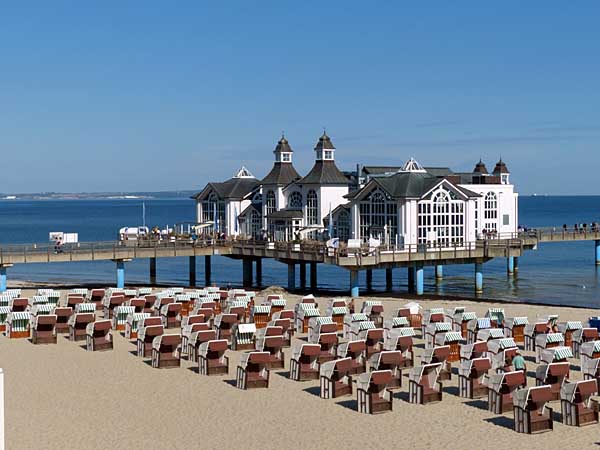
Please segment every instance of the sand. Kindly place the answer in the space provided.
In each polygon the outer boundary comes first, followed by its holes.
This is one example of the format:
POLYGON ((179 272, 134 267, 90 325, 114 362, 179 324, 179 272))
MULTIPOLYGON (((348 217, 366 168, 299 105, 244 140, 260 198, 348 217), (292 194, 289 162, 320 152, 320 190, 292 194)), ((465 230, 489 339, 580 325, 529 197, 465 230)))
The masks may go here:
MULTIPOLYGON (((10 340, 0 336, 0 365, 5 373, 6 448, 12 450, 38 448, 49 449, 105 449, 109 448, 148 449, 242 448, 247 449, 313 448, 376 449, 405 448, 420 449, 437 448, 454 449, 479 448, 554 448, 568 444, 572 448, 591 448, 600 444, 598 425, 579 428, 563 426, 560 422, 560 402, 552 402, 555 413, 554 431, 532 436, 517 434, 512 429, 512 412, 499 416, 487 411, 485 400, 467 400, 458 397, 457 376, 444 384, 443 402, 421 406, 407 403, 408 380, 405 376, 401 390, 396 391, 392 413, 371 416, 357 413, 355 398, 347 397, 330 400, 319 399, 318 381, 294 382, 287 378, 290 349, 286 349, 286 369, 271 372, 271 388, 248 391, 237 390, 233 382, 240 352, 231 352, 230 375, 221 377, 199 376, 188 361, 182 359, 182 368, 156 370, 134 354, 135 346, 115 333, 114 351, 91 353, 60 335, 57 345, 34 346, 27 339, 10 340)), ((598 311, 581 309, 516 305, 504 305, 508 315, 560 314, 560 320, 585 320, 598 311)), ((421 300, 423 307, 461 305, 482 315, 494 303, 421 300)), ((384 299, 386 318, 407 301, 396 299, 384 299)), ((298 296, 288 295, 288 305, 295 303, 298 296)), ((328 299, 319 297, 318 302, 324 308, 328 299)), ((575 371, 571 378, 580 379, 580 373, 575 371)), ((536 382, 530 373, 529 386, 536 382)), ((535 369, 528 360, 529 372, 535 369)))

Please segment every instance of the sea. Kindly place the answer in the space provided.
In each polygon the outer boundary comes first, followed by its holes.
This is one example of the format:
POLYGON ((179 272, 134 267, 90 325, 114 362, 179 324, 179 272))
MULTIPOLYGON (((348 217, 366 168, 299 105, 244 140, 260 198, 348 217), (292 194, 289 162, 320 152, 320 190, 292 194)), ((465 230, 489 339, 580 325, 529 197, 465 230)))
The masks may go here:
MULTIPOLYGON (((48 243, 50 232, 67 232, 78 233, 79 241, 116 241, 120 227, 141 225, 144 208, 146 224, 162 228, 180 223, 196 221, 194 200, 178 198, 157 199, 57 200, 0 200, 0 245, 23 243, 48 243)), ((593 240, 567 243, 544 243, 520 258, 518 275, 511 277, 506 274, 506 259, 495 259, 484 264, 484 289, 483 298, 518 302, 600 308, 600 267, 596 266, 593 240)), ((600 196, 522 196, 519 200, 520 225, 527 228, 554 227, 558 230, 565 224, 600 222, 600 196)), ((13 280, 69 284, 110 285, 115 283, 115 264, 109 261, 16 265, 8 270, 9 283, 13 280)), ((450 265, 444 267, 444 280, 436 284, 433 267, 425 268, 425 292, 443 296, 474 297, 474 265, 450 265)), ((188 285, 188 258, 162 258, 157 260, 157 282, 162 285, 188 285)), ((212 282, 222 286, 236 286, 242 283, 242 262, 217 255, 212 262, 212 282)), ((345 269, 319 264, 318 288, 343 294, 348 292, 349 274, 345 269)), ((263 263, 263 286, 287 286, 287 266, 276 261, 267 259, 263 263)), ((126 283, 132 285, 147 284, 149 280, 149 260, 139 259, 126 264, 126 283)), ((394 269, 394 289, 396 293, 407 293, 407 269, 394 269)), ((385 270, 374 270, 373 275, 373 291, 378 294, 385 291, 385 270)), ((203 258, 199 258, 197 265, 197 278, 199 282, 204 280, 203 258)), ((365 275, 363 271, 360 277, 361 291, 366 288, 365 275)))

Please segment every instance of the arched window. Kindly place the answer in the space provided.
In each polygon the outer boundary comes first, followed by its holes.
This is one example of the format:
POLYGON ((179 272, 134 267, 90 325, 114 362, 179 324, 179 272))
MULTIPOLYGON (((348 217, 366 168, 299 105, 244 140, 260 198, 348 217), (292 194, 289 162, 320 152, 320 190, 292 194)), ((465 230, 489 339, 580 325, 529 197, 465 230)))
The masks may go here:
POLYGON ((288 202, 288 208, 293 209, 302 209, 302 195, 300 192, 294 191, 290 196, 288 202))
POLYGON ((444 246, 463 244, 465 231, 464 226, 464 202, 454 192, 441 188, 433 193, 430 199, 420 201, 418 205, 418 243, 421 244, 433 243, 444 246))
POLYGON ((397 203, 383 192, 377 189, 368 195, 365 199, 361 201, 359 206, 360 232, 361 239, 367 239, 371 237, 378 238, 385 242, 392 244, 396 242, 397 236, 397 203))
POLYGON ((347 210, 343 210, 338 214, 335 229, 336 236, 342 241, 347 241, 350 236, 350 222, 349 213, 347 210))
POLYGON ((318 224, 318 199, 317 194, 314 190, 310 190, 307 194, 307 213, 306 211, 307 223, 309 225, 314 225, 318 224))
POLYGON ((267 216, 272 213, 276 211, 276 204, 275 193, 271 190, 269 190, 266 195, 265 212, 267 216))
POLYGON ((256 210, 252 210, 249 215, 249 220, 250 224, 249 235, 255 238, 260 238, 262 226, 262 218, 260 213, 256 210))
POLYGON ((215 223, 214 227, 216 231, 221 231, 225 230, 226 225, 225 218, 225 206, 224 202, 219 199, 216 193, 212 192, 202 203, 202 221, 207 222, 211 221, 215 223))
POLYGON ((492 192, 488 192, 485 196, 484 201, 484 229, 489 231, 493 230, 497 230, 498 208, 498 201, 496 193, 492 192))

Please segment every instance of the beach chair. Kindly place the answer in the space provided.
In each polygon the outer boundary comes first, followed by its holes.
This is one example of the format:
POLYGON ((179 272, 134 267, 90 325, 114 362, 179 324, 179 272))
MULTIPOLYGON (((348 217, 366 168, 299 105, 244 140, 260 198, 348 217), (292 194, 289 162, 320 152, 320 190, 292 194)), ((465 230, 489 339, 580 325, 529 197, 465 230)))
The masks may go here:
POLYGON ((600 339, 595 341, 587 342, 582 344, 580 348, 580 358, 582 361, 586 359, 596 359, 600 358, 600 339))
POLYGON ((468 330, 467 325, 469 321, 478 319, 475 312, 457 312, 452 318, 452 326, 454 331, 460 332, 464 339, 467 340, 468 338, 468 330))
POLYGON ((410 302, 397 310, 396 315, 398 317, 406 317, 410 323, 410 327, 421 330, 423 317, 422 312, 422 307, 418 303, 410 302))
POLYGON ((238 388, 243 390, 257 388, 269 388, 270 371, 269 368, 270 356, 268 352, 252 351, 254 352, 245 353, 241 355, 240 363, 237 368, 236 385, 238 388))
POLYGON ((56 307, 54 310, 54 314, 56 315, 57 319, 55 327, 55 332, 58 334, 64 334, 69 333, 69 320, 73 313, 73 309, 69 307, 56 307))
POLYGON ((112 319, 114 311, 117 307, 123 305, 126 300, 125 296, 121 293, 118 293, 110 296, 106 295, 103 302, 104 312, 104 319, 112 319))
POLYGON ((527 387, 516 391, 513 395, 514 428, 517 432, 530 434, 553 430, 553 409, 547 406, 547 402, 552 400, 552 395, 550 386, 538 386, 536 387, 527 387))
POLYGON ((154 337, 152 344, 152 368, 163 368, 180 367, 180 356, 181 336, 178 334, 164 334, 154 337))
POLYGON ((181 303, 174 302, 172 303, 166 304, 161 307, 160 316, 166 329, 171 328, 181 328, 181 311, 182 307, 181 303))
POLYGON ((321 352, 321 348, 319 344, 312 344, 297 342, 293 349, 290 361, 290 379, 297 381, 315 380, 319 378, 319 366, 318 359, 321 352))
POLYGON ((459 330, 454 330, 454 318, 461 314, 463 314, 466 310, 466 308, 462 306, 454 306, 456 307, 449 308, 445 308, 444 311, 445 318, 444 321, 452 323, 454 332, 455 331, 461 331, 459 330))
POLYGON ((0 332, 5 332, 6 330, 6 323, 8 315, 10 312, 10 307, 6 305, 7 306, 0 306, 0 332))
POLYGON ((276 313, 285 309, 287 305, 287 301, 283 298, 282 297, 276 298, 269 298, 273 296, 268 296, 267 299, 267 303, 271 306, 271 310, 270 312, 271 316, 276 313))
POLYGON ((152 288, 150 287, 142 287, 137 289, 136 297, 143 297, 152 293, 152 288))
POLYGON ((413 338, 415 333, 413 328, 394 329, 388 334, 383 344, 383 351, 395 351, 397 350, 401 352, 403 358, 401 368, 412 368, 414 364, 413 338))
POLYGON ((44 315, 53 314, 55 307, 54 305, 50 304, 36 304, 32 306, 31 305, 30 311, 29 311, 32 316, 33 317, 41 315, 44 315))
POLYGON ((175 298, 170 296, 157 295, 156 297, 155 295, 155 300, 152 307, 152 314, 155 316, 160 316, 161 314, 162 308, 166 305, 173 303, 175 303, 175 298))
POLYGON ((324 399, 336 398, 348 395, 352 395, 352 380, 350 375, 351 365, 351 358, 343 358, 326 362, 320 365, 320 397, 324 399))
POLYGON ((143 298, 136 298, 138 297, 130 299, 126 303, 125 301, 126 306, 130 306, 134 308, 134 312, 139 313, 140 313, 144 312, 146 304, 146 300, 143 298))
POLYGON ((440 321, 436 322, 431 322, 425 326, 425 330, 423 334, 425 342, 425 348, 433 348, 435 345, 435 338, 437 334, 446 333, 452 331, 452 324, 449 322, 445 322, 440 321))
POLYGON ((538 335, 542 334, 546 334, 548 331, 547 322, 534 322, 526 325, 524 329, 524 350, 536 352, 536 339, 538 335))
POLYGON ((583 330, 583 325, 581 321, 568 321, 566 322, 561 322, 557 323, 558 331, 563 334, 564 338, 564 345, 572 348, 573 337, 574 333, 579 330, 583 330))
POLYGON ((438 375, 440 380, 450 380, 452 375, 452 370, 450 362, 447 360, 449 356, 451 351, 450 346, 441 346, 423 350, 421 357, 421 365, 440 363, 441 367, 438 375))
POLYGON ((560 395, 563 424, 580 427, 591 424, 596 424, 599 422, 598 411, 598 402, 590 398, 598 395, 598 386, 595 380, 585 380, 583 381, 565 382, 561 388, 560 395))
POLYGON ((390 351, 384 350, 374 354, 369 359, 369 366, 371 371, 390 370, 393 376, 388 386, 391 389, 402 387, 402 370, 405 366, 405 361, 401 351, 400 350, 390 351))
POLYGON ((540 358, 540 362, 547 364, 559 362, 568 362, 569 358, 573 358, 573 354, 571 348, 563 346, 564 347, 554 347, 547 349, 543 350, 540 358))
POLYGON ((513 370, 512 365, 512 359, 516 356, 518 349, 517 345, 513 338, 505 338, 501 339, 494 339, 487 342, 488 354, 492 362, 492 368, 495 373, 504 372, 509 372, 513 370))
POLYGON ((352 336, 353 324, 361 322, 368 322, 368 316, 363 313, 355 313, 346 315, 344 319, 343 332, 343 337, 346 339, 350 339, 352 336))
POLYGON ((357 379, 357 393, 358 411, 367 414, 374 414, 392 411, 393 395, 388 386, 393 377, 392 372, 388 370, 383 370, 360 374, 357 379))
POLYGON ((193 303, 191 294, 187 293, 181 293, 175 295, 175 302, 181 305, 181 309, 180 314, 181 317, 187 317, 191 311, 193 303))
POLYGON ((600 358, 593 359, 588 358, 582 359, 581 364, 581 370, 584 380, 588 380, 592 379, 597 381, 599 387, 600 385, 600 358))
POLYGON ((137 354, 138 357, 147 358, 152 356, 152 345, 154 338, 163 334, 164 334, 164 327, 160 318, 156 317, 148 317, 143 319, 143 322, 138 323, 138 330, 136 342, 137 354))
POLYGON ((112 321, 111 319, 113 329, 117 331, 124 331, 126 327, 127 317, 135 312, 135 307, 123 305, 119 305, 113 310, 112 321))
POLYGON ((106 319, 104 320, 100 320, 90 323, 86 327, 86 348, 88 351, 92 351, 113 350, 113 341, 111 332, 112 324, 110 320, 106 319))
POLYGON ((222 313, 217 315, 214 319, 213 325, 217 332, 217 339, 224 339, 231 343, 232 335, 233 325, 239 322, 237 314, 222 313))
POLYGON ((214 311, 216 311, 212 308, 202 307, 195 307, 190 314, 190 316, 204 316, 204 322, 212 326, 212 324, 214 317, 214 311))
POLYGON ((257 329, 266 327, 271 318, 271 305, 256 305, 252 307, 250 315, 250 322, 254 323, 257 329))
POLYGON ((284 368, 284 353, 282 349, 284 345, 283 328, 279 326, 274 326, 268 325, 267 327, 257 330, 257 334, 256 338, 255 347, 257 351, 264 351, 269 353, 270 357, 269 367, 272 369, 275 368, 284 368))
POLYGON ((449 332, 437 333, 435 336, 434 347, 446 346, 450 346, 450 353, 447 358, 448 363, 456 362, 460 361, 460 352, 464 339, 461 333, 456 331, 447 331, 449 332))
POLYGON ((581 352, 581 345, 585 343, 594 341, 599 339, 599 334, 598 329, 594 328, 584 328, 575 331, 572 336, 572 347, 573 353, 575 358, 580 358, 581 352))
POLYGON ((504 333, 506 337, 512 337, 517 344, 525 344, 525 327, 529 324, 528 317, 513 317, 505 319, 504 328, 504 333))
POLYGON ((296 310, 295 325, 295 329, 302 333, 308 333, 309 323, 310 319, 314 317, 320 317, 321 315, 319 309, 310 303, 301 303, 296 305, 300 307, 296 310))
POLYGON ((472 319, 467 322, 467 343, 470 344, 475 342, 479 340, 477 337, 480 330, 488 329, 492 328, 490 318, 478 318, 476 319, 472 319))
POLYGON ((99 311, 103 309, 102 301, 105 295, 105 290, 103 289, 92 289, 90 293, 90 296, 89 301, 95 305, 96 306, 96 310, 99 311))
POLYGON ((540 362, 541 355, 543 350, 549 348, 556 347, 560 347, 564 346, 564 336, 560 333, 546 333, 542 334, 538 334, 535 339, 536 364, 540 362))
POLYGON ((487 329, 482 329, 477 332, 476 341, 483 341, 488 342, 492 340, 501 339, 505 339, 504 330, 499 328, 489 328, 487 329))
POLYGON ((138 312, 133 312, 128 315, 126 321, 124 333, 125 338, 131 340, 136 340, 137 336, 138 326, 145 318, 150 317, 150 313, 138 312))
POLYGON ((76 313, 71 316, 68 323, 69 327, 69 341, 83 341, 87 339, 87 335, 86 330, 87 325, 95 321, 95 313, 86 312, 88 313, 76 313))
POLYGON ((549 400, 554 401, 560 399, 560 390, 563 383, 568 379, 570 366, 568 362, 557 362, 559 363, 541 364, 536 368, 536 386, 549 386, 551 395, 549 400))
POLYGON ((495 328, 499 328, 503 330, 504 326, 505 314, 504 308, 489 308, 486 313, 485 317, 490 319, 491 326, 495 328))
MULTIPOLYGON (((424 310, 421 328, 422 336, 426 335, 427 326, 431 324, 445 322, 446 316, 445 318, 445 313, 443 308, 432 308, 424 310)), ((451 328, 451 322, 450 325, 451 328)))
MULTIPOLYGON (((373 328, 369 327, 360 330, 357 338, 365 341, 366 349, 365 355, 367 359, 372 355, 382 350, 385 337, 385 330, 382 328, 373 328)), ((361 325, 366 324, 372 323, 374 322, 362 322, 361 325)))
POLYGON ((463 344, 460 349, 460 361, 467 360, 476 358, 485 357, 487 354, 487 342, 483 341, 478 341, 471 344, 463 344))
POLYGON ((364 340, 357 340, 353 341, 349 341, 338 345, 337 354, 338 358, 342 358, 351 357, 352 363, 350 374, 354 375, 366 372, 366 344, 364 340))
MULTIPOLYGON (((194 362, 198 362, 198 354, 200 345, 206 342, 211 341, 217 340, 217 332, 214 330, 204 330, 196 330, 191 333, 187 341, 187 351, 182 353, 186 353, 188 360, 194 362)), ((192 326, 196 326, 200 324, 196 324, 192 326)))
POLYGON ((368 321, 353 322, 351 326, 350 331, 348 334, 348 339, 354 340, 361 339, 365 339, 365 335, 367 330, 376 329, 375 323, 370 321, 366 320, 368 321))
POLYGON ((228 301, 228 302, 224 310, 225 314, 232 314, 236 315, 238 323, 244 323, 246 320, 247 306, 246 302, 234 300, 235 301, 228 301))
POLYGON ((57 316, 53 314, 44 314, 42 315, 34 315, 32 318, 32 324, 31 328, 32 342, 34 344, 57 344, 57 337, 55 329, 57 318, 57 316))
POLYGON ((442 365, 441 363, 434 363, 432 364, 427 364, 415 367, 409 372, 409 402, 416 404, 423 404, 440 401, 442 400, 442 383, 438 380, 442 365))
POLYGON ((383 305, 381 301, 365 300, 362 305, 361 312, 368 316, 368 320, 374 322, 377 328, 383 327, 383 315, 384 309, 383 305))
POLYGON ((488 389, 486 383, 488 371, 491 367, 491 362, 489 358, 485 357, 481 358, 476 358, 468 360, 463 360, 460 364, 458 372, 459 384, 459 393, 460 397, 472 399, 483 398, 488 396, 488 389))
POLYGON ((255 341, 256 327, 254 323, 237 323, 233 325, 232 331, 231 348, 236 351, 243 350, 253 350, 255 345, 255 341))
POLYGON ((226 353, 228 346, 227 340, 221 339, 219 340, 212 340, 201 343, 198 349, 198 368, 199 374, 208 376, 219 375, 224 375, 228 374, 229 364, 229 358, 224 354, 226 353))
POLYGON ((67 295, 74 295, 81 296, 85 298, 87 298, 89 294, 89 290, 86 288, 74 288, 69 291, 67 295))
POLYGON ((91 303, 79 303, 75 305, 74 312, 75 314, 86 313, 91 313, 95 315, 95 305, 91 303))
POLYGON ((344 319, 347 314, 349 314, 349 310, 346 303, 345 299, 332 299, 329 303, 326 310, 326 316, 331 317, 333 321, 337 324, 337 332, 343 332, 344 323, 344 319))
POLYGON ((383 327, 385 331, 386 338, 392 330, 402 328, 411 328, 410 323, 406 317, 392 317, 392 318, 384 320, 383 327))
POLYGON ((190 336, 192 332, 196 331, 212 329, 207 322, 206 324, 205 316, 201 314, 191 314, 182 318, 181 325, 182 347, 182 353, 187 354, 187 344, 190 336), (202 325, 200 326, 195 326, 196 325, 202 325))
POLYGON ((514 371, 495 374, 491 374, 487 382, 488 388, 488 410, 496 414, 501 414, 513 410, 513 400, 514 394, 518 389, 526 387, 527 384, 525 371, 514 371))
POLYGON ((144 298, 144 303, 145 301, 143 312, 149 313, 154 316, 154 303, 156 302, 157 296, 155 295, 146 295, 142 298, 144 298))
POLYGON ((11 312, 24 312, 28 310, 29 306, 29 300, 26 298, 14 298, 9 300, 9 305, 11 312))
MULTIPOLYGON (((74 311, 78 304, 80 304, 84 303, 84 298, 81 296, 68 296, 66 302, 66 307, 71 307, 74 311)), ((94 302, 94 308, 96 311, 96 305, 94 302)))
POLYGON ((291 337, 293 334, 292 323, 292 319, 274 319, 269 322, 268 327, 272 326, 275 327, 281 327, 283 331, 282 337, 283 339, 283 346, 288 348, 291 344, 291 337))
POLYGON ((309 320, 308 333, 308 337, 307 335, 308 342, 314 343, 318 343, 318 338, 320 334, 325 333, 333 333, 337 334, 337 325, 331 317, 325 316, 321 316, 319 317, 314 317, 309 320))
POLYGON ((137 289, 123 289, 122 293, 126 300, 127 301, 133 298, 137 295, 137 289))

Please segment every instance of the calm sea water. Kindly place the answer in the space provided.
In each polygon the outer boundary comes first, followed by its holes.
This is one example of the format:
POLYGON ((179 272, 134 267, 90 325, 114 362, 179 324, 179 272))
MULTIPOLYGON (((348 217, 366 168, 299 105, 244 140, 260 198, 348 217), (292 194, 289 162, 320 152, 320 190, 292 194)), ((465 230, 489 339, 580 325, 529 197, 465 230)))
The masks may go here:
MULTIPOLYGON (((528 252, 520 260, 520 269, 516 279, 506 276, 506 261, 498 258, 484 265, 484 297, 516 301, 600 307, 600 271, 594 264, 594 242, 544 243, 537 250, 528 252)), ((65 200, 61 201, 0 201, 0 244, 15 243, 47 242, 50 231, 78 232, 80 241, 116 240, 118 228, 125 226, 135 226, 141 224, 142 200, 65 200)), ((560 228, 565 223, 600 221, 600 197, 521 197, 520 202, 520 223, 529 227, 554 226, 560 228)), ((85 262, 17 265, 9 270, 9 279, 53 282, 113 284, 115 275, 114 262, 85 262)), ((185 199, 145 200, 147 225, 159 227, 194 220, 194 201, 185 199)), ((432 267, 426 269, 425 288, 427 292, 452 295, 473 296, 473 265, 468 265, 445 266, 443 283, 436 285, 432 267)), ((187 258, 164 258, 157 261, 158 283, 186 285, 188 276, 187 258)), ((242 262, 222 257, 213 257, 213 283, 224 285, 242 284, 242 262)), ((320 264, 318 280, 320 288, 344 291, 348 289, 349 276, 346 270, 320 264)), ((271 259, 263 262, 263 284, 285 286, 287 282, 287 267, 271 259)), ((148 260, 136 260, 126 265, 126 282, 131 283, 148 283, 148 260)), ((406 270, 398 269, 394 271, 394 291, 405 292, 407 288, 406 270)), ((385 271, 374 271, 373 282, 374 290, 384 291, 385 271)), ((203 259, 198 260, 198 281, 204 280, 203 259)), ((365 281, 363 272, 360 285, 364 288, 365 281)))

